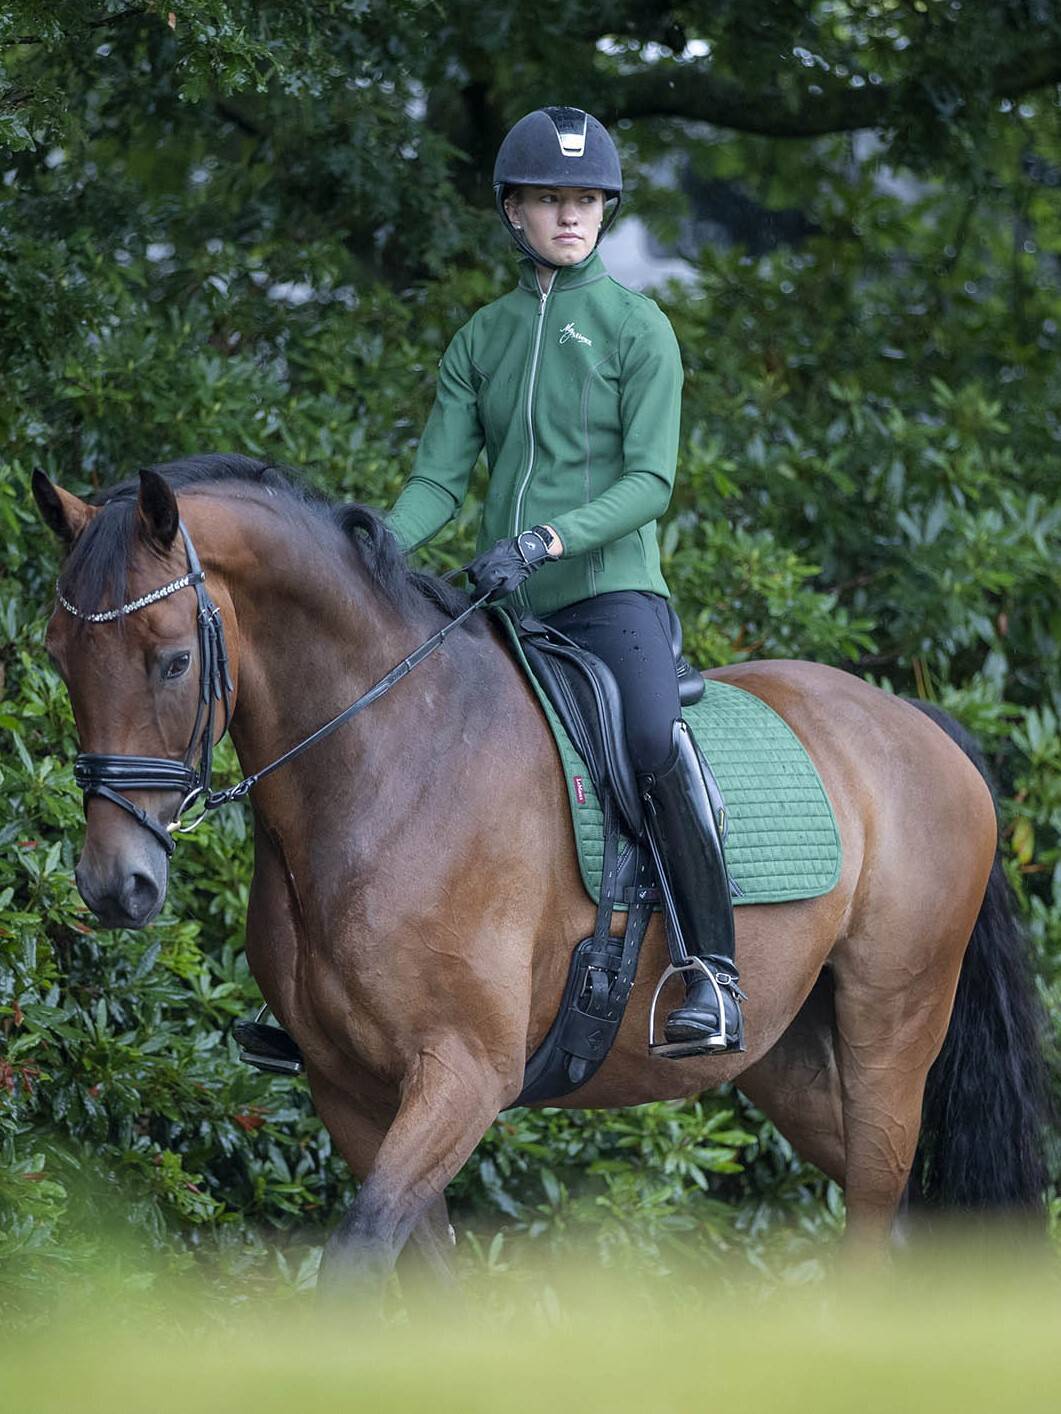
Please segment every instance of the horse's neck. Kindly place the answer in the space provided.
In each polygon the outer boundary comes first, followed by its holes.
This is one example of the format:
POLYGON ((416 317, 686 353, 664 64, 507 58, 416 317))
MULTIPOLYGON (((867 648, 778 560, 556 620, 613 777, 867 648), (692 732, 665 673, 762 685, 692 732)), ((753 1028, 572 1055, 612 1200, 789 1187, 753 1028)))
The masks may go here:
MULTIPOLYGON (((229 516, 228 542, 239 549, 216 552, 217 570, 232 598, 239 643, 238 691, 231 733, 244 772, 256 772, 344 709, 426 639, 436 627, 427 608, 420 623, 409 623, 382 598, 343 533, 327 524, 309 529, 297 519, 289 523, 256 505, 229 516)), ((384 790, 393 810, 414 799, 427 774, 437 778, 466 726, 467 699, 484 669, 481 647, 469 654, 469 640, 459 631, 391 690, 321 743, 256 787, 253 803, 272 833, 291 840, 326 827, 346 810, 357 815, 357 837, 371 850, 373 803, 384 790)))

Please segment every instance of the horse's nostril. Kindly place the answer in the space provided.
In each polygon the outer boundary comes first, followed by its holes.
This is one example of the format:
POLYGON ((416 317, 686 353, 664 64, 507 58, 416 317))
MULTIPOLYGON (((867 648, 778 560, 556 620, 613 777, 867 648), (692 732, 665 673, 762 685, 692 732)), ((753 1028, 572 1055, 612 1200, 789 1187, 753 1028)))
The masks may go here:
POLYGON ((149 860, 143 861, 141 868, 121 868, 117 861, 110 861, 110 867, 101 871, 92 860, 83 858, 74 871, 78 889, 85 902, 104 926, 110 928, 141 928, 151 921, 162 907, 167 887, 167 872, 164 862, 156 874, 149 860))
POLYGON ((121 889, 120 898, 121 907, 130 920, 143 920, 156 906, 159 896, 159 890, 156 881, 148 874, 134 871, 128 878, 121 889))

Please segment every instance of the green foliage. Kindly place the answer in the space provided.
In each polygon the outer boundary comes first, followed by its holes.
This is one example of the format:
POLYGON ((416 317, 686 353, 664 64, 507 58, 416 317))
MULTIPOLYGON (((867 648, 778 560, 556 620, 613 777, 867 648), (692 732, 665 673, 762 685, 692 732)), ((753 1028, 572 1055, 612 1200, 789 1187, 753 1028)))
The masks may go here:
MULTIPOLYGON (((1050 91, 994 98, 995 64, 1050 38, 1015 5, 720 5, 661 15, 637 5, 425 5, 183 3, 168 7, 23 3, 0 19, 0 567, 0 1295, 92 1267, 113 1224, 174 1259, 212 1247, 244 1281, 278 1259, 292 1287, 306 1280, 305 1255, 349 1195, 350 1181, 299 1084, 262 1078, 238 1064, 228 1025, 257 1004, 241 947, 250 853, 244 817, 231 810, 180 848, 165 913, 145 935, 99 932, 72 887, 82 816, 69 767, 77 747, 65 694, 41 653, 57 553, 29 506, 31 467, 82 493, 155 460, 223 448, 290 462, 331 493, 385 507, 407 476, 443 346, 459 324, 512 280, 484 174, 504 123, 562 90, 617 114, 632 203, 666 237, 682 230, 689 195, 657 181, 668 163, 758 204, 760 237, 782 210, 800 211, 810 234, 799 244, 706 245, 691 284, 665 297, 687 365, 682 461, 661 545, 691 653, 705 665, 773 655, 817 658, 937 700, 977 732, 1002 780, 1003 852, 1034 942, 1047 1007, 1061 1017, 1061 459, 1058 250, 1061 111, 1050 91), (685 122, 670 109, 635 108, 626 79, 653 78, 694 39, 711 43, 715 74, 781 92, 777 113, 799 113, 811 82, 876 76, 909 99, 874 151, 838 134, 799 143, 685 122)), ((807 1239, 838 1227, 840 1199, 736 1093, 619 1114, 514 1111, 495 1126, 452 1189, 455 1208, 483 1265, 505 1260, 500 1231, 549 1245, 584 1237, 609 1263, 645 1258, 665 1271, 681 1252, 712 1268, 731 1250, 770 1268, 804 1256, 807 1239)), ((481 468, 460 516, 418 559, 442 571, 467 560, 485 485, 481 468)))
POLYGON ((500 1248, 487 1248, 475 1236, 489 1210, 509 1218, 509 1231, 542 1242, 559 1256, 572 1242, 595 1251, 609 1267, 627 1263, 663 1270, 692 1261, 715 1267, 736 1250, 760 1263, 788 1260, 802 1247, 797 1227, 801 1218, 821 1237, 840 1210, 822 1178, 811 1179, 780 1136, 745 1104, 741 1123, 735 1121, 732 1097, 708 1096, 698 1103, 661 1102, 614 1114, 579 1110, 512 1111, 500 1117, 451 1191, 472 1224, 470 1239, 482 1262, 496 1261, 500 1248))

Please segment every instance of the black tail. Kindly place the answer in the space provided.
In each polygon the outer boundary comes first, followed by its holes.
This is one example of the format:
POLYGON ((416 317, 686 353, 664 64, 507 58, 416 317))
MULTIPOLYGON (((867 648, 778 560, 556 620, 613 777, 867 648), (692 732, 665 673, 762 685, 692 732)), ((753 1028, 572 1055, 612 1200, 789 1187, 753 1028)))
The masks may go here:
MULTIPOLYGON (((971 1210, 1042 1210, 1047 1179, 1044 1149, 1048 1104, 1044 1017, 1032 974, 1027 941, 1016 910, 1016 903, 997 851, 983 903, 963 962, 952 1017, 943 1047, 928 1076, 923 1109, 923 1127, 910 1184, 910 1202, 937 1208, 971 1210)), ((976 740, 956 721, 932 704, 911 702, 934 721, 969 756, 998 800, 993 780, 976 740)))

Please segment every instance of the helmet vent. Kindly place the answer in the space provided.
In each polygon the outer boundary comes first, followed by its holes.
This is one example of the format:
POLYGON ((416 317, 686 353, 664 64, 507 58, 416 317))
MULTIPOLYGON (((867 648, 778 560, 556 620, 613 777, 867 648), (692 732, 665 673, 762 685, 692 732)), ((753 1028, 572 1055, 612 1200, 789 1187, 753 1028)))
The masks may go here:
POLYGON ((543 110, 551 120, 555 129, 563 156, 573 158, 581 158, 585 152, 588 114, 580 109, 568 107, 548 107, 543 110))

